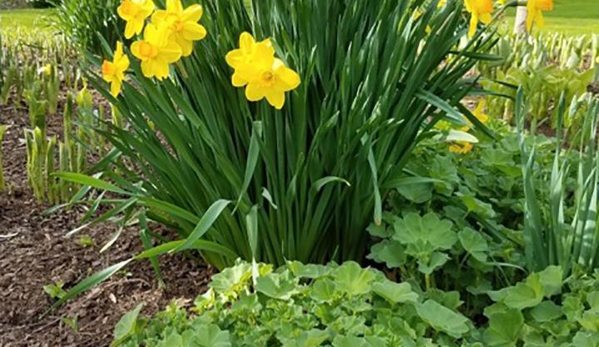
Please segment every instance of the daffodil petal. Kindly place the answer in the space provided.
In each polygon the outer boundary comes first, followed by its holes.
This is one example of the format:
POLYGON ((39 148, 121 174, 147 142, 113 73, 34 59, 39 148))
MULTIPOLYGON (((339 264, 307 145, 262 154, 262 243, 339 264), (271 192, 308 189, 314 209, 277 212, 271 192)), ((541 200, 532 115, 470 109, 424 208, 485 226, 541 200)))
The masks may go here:
POLYGON ((284 106, 285 100, 285 96, 284 92, 280 91, 269 91, 266 95, 267 100, 269 103, 271 105, 277 109, 280 110, 284 106))
POLYGON ((159 11, 154 12, 151 19, 153 24, 158 25, 160 25, 164 23, 165 22, 168 15, 166 11, 162 10, 157 10, 159 11))
POLYGON ((281 85, 283 90, 286 91, 292 90, 296 88, 300 85, 300 76, 293 70, 283 66, 279 68, 275 71, 276 79, 281 85))
POLYGON ((117 62, 117 69, 121 71, 124 71, 128 69, 130 65, 130 61, 128 57, 126 56, 122 56, 117 62))
POLYGON ((195 41, 203 39, 207 35, 207 31, 206 30, 203 26, 196 23, 189 22, 185 22, 183 25, 183 36, 186 40, 190 40, 195 41))
POLYGON ((246 88, 245 92, 246 98, 250 101, 259 101, 263 99, 266 95, 266 94, 265 90, 258 85, 254 83, 249 83, 246 88))
POLYGON ((154 77, 154 70, 153 65, 154 67, 154 62, 151 60, 145 60, 147 61, 142 61, 141 65, 142 73, 146 78, 150 78, 154 77))
POLYGON ((159 54, 163 59, 169 63, 171 63, 175 62, 180 59, 182 53, 181 49, 176 43, 172 42, 168 44, 170 45, 160 49, 160 53, 159 54))
POLYGON ((115 79, 111 84, 111 94, 115 97, 119 95, 121 90, 122 85, 122 81, 117 79, 115 79))
POLYGON ((136 33, 137 29, 134 22, 132 21, 129 22, 128 21, 125 27, 125 38, 129 39, 133 37, 136 33))
POLYGON ((478 22, 478 18, 476 15, 472 14, 471 16, 468 34, 469 37, 473 37, 475 35, 477 28, 478 22))
POLYGON ((492 19, 492 17, 491 13, 482 13, 479 17, 479 19, 482 23, 487 24, 491 23, 492 19))
POLYGON ((158 43, 162 41, 162 39, 159 35, 159 33, 158 29, 155 25, 151 24, 150 24, 148 25, 147 25, 144 31, 144 40, 154 43, 158 43))
POLYGON ((244 60, 244 56, 243 52, 239 49, 238 50, 234 50, 229 52, 226 56, 225 59, 228 65, 236 69, 244 60))
POLYGON ((137 42, 133 42, 130 48, 132 54, 137 58, 143 61, 144 59, 145 61, 145 57, 143 57, 140 51, 141 41, 135 41, 137 42))
POLYGON ((248 84, 248 81, 241 76, 237 73, 234 73, 232 76, 232 85, 235 87, 242 87, 248 84))
POLYGON ((190 56, 193 51, 193 43, 192 41, 188 41, 183 39, 180 39, 176 41, 181 50, 181 56, 186 57, 190 56))
POLYGON ((266 45, 261 43, 256 46, 256 51, 254 55, 255 58, 253 62, 258 70, 266 70, 271 69, 275 62, 274 51, 274 47, 266 45))
POLYGON ((240 37, 239 45, 240 47, 239 51, 252 51, 254 48, 256 44, 255 40, 252 35, 247 32, 243 32, 240 37))
POLYGON ((544 27, 545 23, 543 14, 541 10, 538 10, 538 11, 535 17, 535 22, 540 28, 544 27))
POLYGON ((183 6, 181 2, 181 0, 167 0, 166 5, 167 10, 170 12, 178 13, 182 13, 183 11, 183 6))
POLYGON ((192 5, 184 10, 182 14, 182 20, 188 22, 198 22, 201 18, 203 14, 203 9, 201 5, 195 4, 196 5, 192 5))

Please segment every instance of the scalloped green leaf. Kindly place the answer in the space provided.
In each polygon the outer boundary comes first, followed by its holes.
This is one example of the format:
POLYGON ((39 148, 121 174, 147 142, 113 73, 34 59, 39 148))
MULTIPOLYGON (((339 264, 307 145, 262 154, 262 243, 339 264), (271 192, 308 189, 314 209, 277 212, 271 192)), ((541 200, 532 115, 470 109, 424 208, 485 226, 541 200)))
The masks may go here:
POLYGON ((488 244, 484 237, 481 234, 470 228, 466 228, 458 232, 458 237, 462 246, 472 257, 481 262, 486 262, 489 248, 488 244))
POLYGON ((417 304, 416 309, 419 316, 432 327, 436 330, 447 334, 453 337, 458 338, 470 331, 469 324, 469 320, 462 315, 449 309, 433 300, 428 300, 422 304, 417 304))
POLYGON ((346 262, 334 271, 333 274, 337 288, 341 291, 351 295, 361 295, 369 293, 371 290, 372 281, 376 278, 374 274, 370 269, 363 269, 357 262, 346 262))
POLYGON ((373 292, 380 296, 391 303, 397 303, 416 302, 418 299, 418 294, 413 291, 409 283, 396 283, 389 281, 379 282, 373 285, 373 292))

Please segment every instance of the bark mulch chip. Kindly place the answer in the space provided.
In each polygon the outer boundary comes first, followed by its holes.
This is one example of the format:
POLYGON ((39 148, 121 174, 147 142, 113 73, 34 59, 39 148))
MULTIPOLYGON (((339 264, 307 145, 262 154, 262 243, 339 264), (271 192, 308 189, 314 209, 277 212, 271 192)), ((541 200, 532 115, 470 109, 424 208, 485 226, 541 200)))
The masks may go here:
MULTIPOLYGON (((160 262, 167 288, 161 289, 148 261, 132 263, 123 271, 42 318, 42 314, 50 307, 53 301, 43 290, 44 285, 62 282, 67 290, 95 272, 130 257, 143 250, 139 236, 139 231, 133 228, 125 230, 115 244, 102 254, 100 250, 117 229, 112 225, 99 225, 83 230, 69 239, 64 236, 78 226, 84 210, 63 211, 47 216, 41 213, 48 207, 37 204, 27 184, 26 171, 26 151, 23 133, 29 122, 26 107, 0 106, 0 124, 11 125, 3 140, 4 168, 8 191, 0 194, 0 347, 26 346, 31 347, 94 347, 108 346, 112 340, 113 328, 123 314, 140 304, 145 302, 144 315, 151 315, 172 301, 190 302, 199 294, 204 292, 212 274, 212 269, 192 262, 182 256, 162 257, 160 262), (66 324, 64 318, 77 320, 77 331, 66 324), (89 239, 93 240, 94 245, 89 245, 89 239)), ((52 114, 48 119, 48 134, 61 134, 61 116, 52 114)))

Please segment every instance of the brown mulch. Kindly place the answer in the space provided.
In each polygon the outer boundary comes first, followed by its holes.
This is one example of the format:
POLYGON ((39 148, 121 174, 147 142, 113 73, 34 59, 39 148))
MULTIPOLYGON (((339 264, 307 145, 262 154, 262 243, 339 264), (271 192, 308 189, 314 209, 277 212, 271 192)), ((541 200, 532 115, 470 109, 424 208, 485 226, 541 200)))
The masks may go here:
MULTIPOLYGON (((5 193, 0 193, 0 346, 5 347, 106 346, 110 344, 114 327, 123 314, 132 309, 140 303, 146 303, 142 314, 153 314, 173 300, 191 301, 205 289, 212 273, 212 269, 196 264, 181 256, 163 257, 160 261, 167 288, 161 289, 148 261, 134 263, 102 284, 92 289, 58 309, 41 318, 53 301, 43 290, 43 286, 60 281, 64 282, 64 289, 71 288, 91 274, 134 255, 143 249, 136 228, 126 229, 116 243, 104 253, 100 253, 100 249, 116 230, 115 226, 108 224, 91 227, 70 238, 66 238, 65 234, 79 226, 79 220, 83 214, 83 210, 62 211, 49 216, 41 214, 47 207, 37 203, 31 193, 26 180, 26 151, 23 133, 29 122, 26 107, 0 106, 0 124, 12 125, 3 141, 4 169, 8 189, 5 193), (76 332, 63 321, 64 317, 77 320, 76 332), (95 244, 90 246, 80 241, 84 235, 91 237, 95 244)), ((48 134, 61 134, 61 123, 60 115, 53 115, 48 118, 48 134)))

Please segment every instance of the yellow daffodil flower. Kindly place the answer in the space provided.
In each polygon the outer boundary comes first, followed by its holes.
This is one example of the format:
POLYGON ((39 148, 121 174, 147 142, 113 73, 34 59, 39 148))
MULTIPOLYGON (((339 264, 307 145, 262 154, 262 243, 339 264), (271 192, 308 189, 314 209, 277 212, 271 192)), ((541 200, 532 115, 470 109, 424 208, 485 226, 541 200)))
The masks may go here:
POLYGON ((184 10, 180 0, 167 0, 166 6, 166 10, 159 10, 154 13, 152 17, 152 23, 158 26, 167 25, 171 31, 171 38, 181 47, 183 57, 191 55, 193 48, 193 42, 203 39, 207 34, 206 29, 198 23, 203 14, 203 10, 201 6, 196 4, 190 6, 184 10))
POLYGON ((478 104, 474 111, 472 112, 475 117, 482 123, 484 124, 488 121, 489 117, 488 115, 484 113, 484 111, 486 104, 486 102, 483 98, 478 104))
POLYGON ((284 106, 285 100, 285 92, 290 91, 298 87, 300 83, 300 77, 296 72, 286 67, 282 61, 273 57, 263 57, 257 61, 258 66, 261 66, 262 68, 256 78, 249 81, 246 90, 246 96, 249 101, 259 101, 265 98, 274 107, 280 110, 284 106))
POLYGON ((159 28, 152 24, 148 24, 144 31, 144 36, 143 40, 134 42, 131 47, 131 51, 134 56, 141 60, 141 65, 143 76, 150 78, 155 77, 161 80, 169 76, 169 64, 173 63, 180 59, 182 53, 181 48, 177 45, 175 41, 169 40, 170 31, 165 27, 159 28))
POLYGON ((151 0, 123 0, 122 4, 116 9, 120 17, 127 22, 125 30, 125 37, 128 39, 142 32, 146 19, 151 15, 155 8, 155 3, 151 0))
MULTIPOLYGON (((478 104, 476 108, 472 112, 472 113, 481 123, 485 124, 488 120, 489 119, 488 115, 484 113, 484 111, 486 104, 486 102, 483 98, 478 104)), ((472 128, 473 124, 469 121, 467 121, 468 125, 461 128, 459 129, 462 131, 468 131, 472 128)))
POLYGON ((527 29, 530 33, 534 22, 540 27, 543 27, 544 25, 543 11, 552 11, 554 5, 552 0, 528 0, 527 7, 528 14, 527 15, 527 21, 526 23, 527 29))
POLYGON ((250 70, 254 66, 254 58, 257 56, 274 56, 275 51, 269 38, 265 40, 257 43, 252 35, 246 32, 245 32, 240 35, 239 46, 240 48, 229 52, 226 56, 226 60, 229 65, 236 70, 232 78, 232 82, 234 86, 239 87, 244 86, 258 73, 250 70))
POLYGON ((227 62, 235 71, 232 78, 232 84, 236 87, 242 87, 246 86, 246 96, 249 101, 258 101, 266 98, 270 105, 281 110, 285 102, 285 93, 298 87, 300 83, 300 78, 298 74, 284 65, 282 61, 274 56, 275 52, 269 39, 257 43, 249 33, 243 33, 240 38, 240 48, 229 52, 226 57, 227 62))
POLYGON ((45 74, 43 75, 50 76, 52 73, 52 65, 50 64, 46 64, 48 65, 45 65, 39 69, 38 68, 38 73, 41 74, 45 74))
POLYGON ((447 0, 440 0, 437 5, 437 8, 440 8, 446 5, 447 4, 447 0))
POLYGON ((469 29, 468 36, 471 37, 476 33, 477 27, 479 21, 485 24, 489 24, 492 20, 493 4, 492 0, 465 0, 466 10, 471 13, 470 25, 469 29))
POLYGON ((469 152, 473 149, 473 144, 469 142, 463 141, 457 141, 457 142, 449 146, 449 150, 454 153, 461 154, 465 154, 469 152))
POLYGON ((111 94, 116 97, 120 93, 123 81, 125 76, 125 71, 130 67, 130 61, 128 56, 124 55, 123 50, 123 46, 121 42, 117 42, 117 47, 114 53, 113 61, 112 62, 105 60, 102 65, 103 79, 111 84, 111 94))
MULTIPOLYGON (((448 147, 450 151, 459 154, 464 154, 469 152, 473 149, 473 145, 471 142, 463 141, 457 141, 448 147)), ((488 121, 489 117, 484 112, 486 102, 483 98, 478 104, 476 108, 471 112, 480 122, 484 124, 488 121)), ((473 124, 469 121, 467 121, 468 125, 460 128, 459 130, 463 132, 467 132, 472 128, 473 124)))

